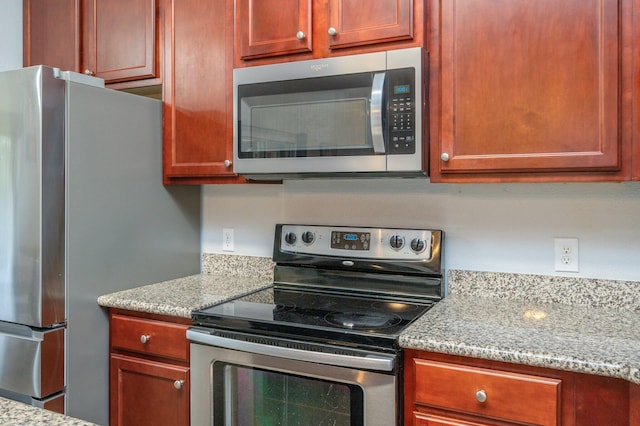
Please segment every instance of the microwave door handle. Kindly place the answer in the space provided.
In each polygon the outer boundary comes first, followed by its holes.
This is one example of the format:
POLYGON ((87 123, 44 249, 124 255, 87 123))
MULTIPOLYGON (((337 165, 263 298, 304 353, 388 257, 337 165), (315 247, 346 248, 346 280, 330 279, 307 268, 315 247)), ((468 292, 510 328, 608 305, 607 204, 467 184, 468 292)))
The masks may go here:
POLYGON ((376 73, 374 76, 371 91, 371 119, 370 121, 371 131, 374 153, 379 154, 383 154, 386 152, 385 147, 382 122, 383 106, 383 97, 384 85, 386 74, 384 73, 376 73))

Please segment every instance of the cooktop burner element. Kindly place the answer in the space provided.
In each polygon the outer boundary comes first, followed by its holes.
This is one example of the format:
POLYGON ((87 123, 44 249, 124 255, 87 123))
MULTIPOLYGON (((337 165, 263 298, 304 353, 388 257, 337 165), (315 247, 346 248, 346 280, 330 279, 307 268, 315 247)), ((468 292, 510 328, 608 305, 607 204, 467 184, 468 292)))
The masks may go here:
POLYGON ((399 324, 402 320, 397 315, 380 312, 372 312, 368 313, 362 312, 331 312, 325 316, 325 320, 330 324, 344 327, 350 329, 362 329, 377 330, 387 328, 399 324))
POLYGON ((196 312, 192 316, 195 323, 205 327, 337 345, 383 350, 395 350, 400 332, 442 298, 443 290, 440 251, 443 232, 425 230, 335 227, 296 225, 277 225, 273 259, 276 263, 273 286, 196 312))

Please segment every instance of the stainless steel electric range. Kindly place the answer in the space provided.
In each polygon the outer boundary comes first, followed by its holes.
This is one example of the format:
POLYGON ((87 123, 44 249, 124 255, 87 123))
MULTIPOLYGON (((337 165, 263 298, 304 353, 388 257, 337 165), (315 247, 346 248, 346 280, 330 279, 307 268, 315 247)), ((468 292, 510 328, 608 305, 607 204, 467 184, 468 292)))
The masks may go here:
POLYGON ((423 314, 443 296, 442 255, 443 231, 431 230, 282 224, 276 226, 273 259, 276 263, 273 286, 193 313, 194 326, 186 333, 191 342, 191 419, 193 424, 230 425, 394 425, 402 422, 402 352, 398 345, 398 337, 404 328, 423 314))

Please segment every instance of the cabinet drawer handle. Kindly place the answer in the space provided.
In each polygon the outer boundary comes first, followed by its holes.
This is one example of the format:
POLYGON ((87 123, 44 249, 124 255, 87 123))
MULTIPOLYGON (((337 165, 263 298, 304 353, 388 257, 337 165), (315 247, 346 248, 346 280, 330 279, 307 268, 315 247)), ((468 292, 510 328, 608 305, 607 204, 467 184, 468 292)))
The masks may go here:
POLYGON ((337 35, 337 31, 336 28, 332 27, 331 26, 328 30, 328 34, 331 36, 333 36, 337 35))
POLYGON ((140 338, 140 342, 143 344, 145 344, 149 342, 151 338, 151 336, 149 335, 141 335, 140 338))
POLYGON ((184 380, 176 380, 175 379, 174 384, 175 389, 179 390, 183 387, 184 383, 184 380))
POLYGON ((487 395, 485 391, 484 390, 480 390, 476 392, 475 396, 477 401, 481 403, 482 403, 486 402, 487 398, 487 395))
POLYGON ((448 162, 450 158, 449 154, 445 152, 446 153, 442 153, 440 157, 443 162, 448 162))
POLYGON ((296 34, 296 38, 299 40, 304 40, 306 37, 305 33, 302 31, 298 31, 296 34))

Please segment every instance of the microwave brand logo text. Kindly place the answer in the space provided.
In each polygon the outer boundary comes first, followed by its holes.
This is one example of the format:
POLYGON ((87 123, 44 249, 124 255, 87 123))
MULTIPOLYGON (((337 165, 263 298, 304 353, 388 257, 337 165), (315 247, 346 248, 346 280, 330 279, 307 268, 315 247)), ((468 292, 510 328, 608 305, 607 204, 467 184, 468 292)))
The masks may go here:
POLYGON ((320 71, 329 67, 330 66, 326 63, 321 63, 323 64, 318 64, 310 65, 310 69, 314 71, 320 71))

